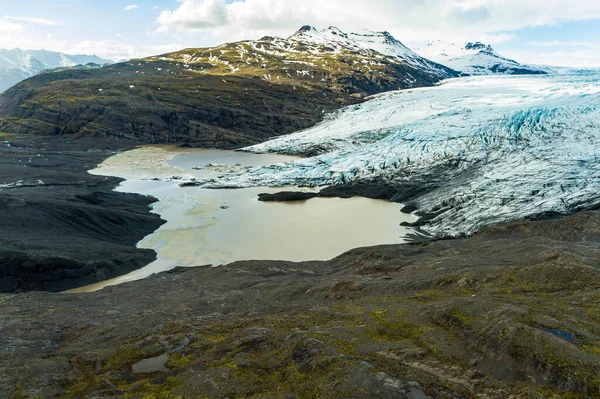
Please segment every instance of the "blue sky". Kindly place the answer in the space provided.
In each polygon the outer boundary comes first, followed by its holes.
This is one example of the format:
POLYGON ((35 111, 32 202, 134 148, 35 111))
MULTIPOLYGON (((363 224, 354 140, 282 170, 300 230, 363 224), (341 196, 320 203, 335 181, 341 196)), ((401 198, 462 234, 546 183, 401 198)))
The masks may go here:
POLYGON ((600 19, 593 19, 589 20, 564 22, 549 26, 527 27, 507 33, 515 35, 515 39, 495 45, 496 49, 502 53, 513 56, 524 62, 531 62, 543 64, 559 63, 560 59, 564 59, 564 65, 576 64, 586 66, 600 66, 600 19))
POLYGON ((321 28, 334 25, 346 30, 372 29, 389 31, 408 45, 436 39, 458 42, 481 40, 490 43, 501 53, 522 62, 559 65, 600 66, 600 2, 583 0, 572 2, 552 0, 422 0, 418 2, 411 0, 304 0, 300 2, 284 0, 55 0, 0 0, 0 48, 44 48, 68 52, 91 53, 114 60, 156 54, 187 47, 211 46, 226 41, 256 38, 266 34, 287 36, 306 23, 321 28))

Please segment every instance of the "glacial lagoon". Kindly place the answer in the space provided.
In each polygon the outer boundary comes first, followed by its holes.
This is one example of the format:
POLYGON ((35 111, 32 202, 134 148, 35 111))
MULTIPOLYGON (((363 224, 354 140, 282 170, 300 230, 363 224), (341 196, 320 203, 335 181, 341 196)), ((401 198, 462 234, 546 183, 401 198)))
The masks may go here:
POLYGON ((294 161, 298 157, 219 150, 195 149, 182 149, 170 146, 146 146, 115 155, 90 172, 97 175, 117 176, 125 179, 116 191, 149 195, 158 199, 152 210, 168 222, 139 243, 137 247, 155 250, 158 254, 155 262, 130 274, 78 289, 72 292, 91 292, 105 287, 139 279, 177 267, 217 266, 243 260, 275 260, 302 261, 331 259, 353 248, 404 242, 409 230, 399 224, 418 220, 415 216, 401 212, 402 204, 357 197, 349 199, 319 198, 298 202, 258 202, 258 194, 291 190, 314 191, 310 188, 282 187, 273 188, 259 187, 239 189, 208 189, 197 187, 181 187, 180 183, 196 179, 201 180, 241 171, 245 168, 294 161))

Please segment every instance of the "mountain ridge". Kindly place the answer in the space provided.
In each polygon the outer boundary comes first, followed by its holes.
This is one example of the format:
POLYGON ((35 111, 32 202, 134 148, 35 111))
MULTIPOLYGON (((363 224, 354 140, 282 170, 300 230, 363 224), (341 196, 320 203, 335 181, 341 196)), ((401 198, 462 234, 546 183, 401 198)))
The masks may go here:
POLYGON ((444 78, 459 76, 457 72, 432 62, 426 70, 420 65, 427 62, 408 50, 398 41, 388 43, 388 50, 396 50, 396 54, 387 55, 360 45, 336 28, 319 31, 307 25, 288 38, 264 37, 260 39, 228 43, 209 48, 193 48, 112 65, 98 70, 62 71, 40 75, 27 80, 6 91, 0 98, 0 131, 23 134, 36 133, 56 135, 71 134, 124 138, 146 143, 187 143, 194 146, 224 147, 231 148, 258 143, 268 138, 290 133, 316 124, 326 114, 343 106, 362 102, 366 97, 386 91, 435 85, 444 78), (411 56, 405 59, 397 55, 411 56))
POLYGON ((113 62, 94 55, 76 54, 69 54, 45 50, 24 50, 17 48, 11 49, 0 49, 0 93, 21 81, 37 74, 45 70, 70 67, 92 63, 100 65, 108 64, 113 62))
POLYGON ((496 51, 491 45, 480 42, 469 42, 461 44, 436 40, 414 50, 422 56, 460 72, 464 76, 471 76, 501 74, 548 74, 553 72, 552 68, 521 64, 514 60, 503 56, 496 51))

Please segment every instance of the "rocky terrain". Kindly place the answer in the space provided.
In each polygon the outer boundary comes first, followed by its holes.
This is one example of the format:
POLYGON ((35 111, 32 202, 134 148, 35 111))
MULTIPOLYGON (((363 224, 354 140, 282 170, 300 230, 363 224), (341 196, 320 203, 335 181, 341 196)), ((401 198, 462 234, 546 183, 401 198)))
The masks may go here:
POLYGON ((149 213, 149 206, 154 200, 150 198, 113 192, 120 179, 94 176, 86 172, 119 149, 131 148, 133 143, 113 141, 106 143, 81 139, 29 136, 22 138, 0 134, 0 227, 0 292, 18 292, 36 290, 59 291, 103 280, 130 272, 153 261, 157 255, 152 251, 135 249, 137 242, 158 228, 164 222, 157 216, 149 213))
POLYGON ((328 262, 243 262, 217 268, 176 269, 172 272, 90 294, 75 295, 40 293, 0 296, 0 398, 80 397, 113 398, 426 398, 596 398, 600 393, 600 315, 600 213, 589 211, 562 219, 519 223, 487 228, 472 238, 357 249, 328 262))
MULTIPOLYGON (((257 143, 271 137, 293 132, 314 125, 327 113, 348 104, 361 102, 365 96, 396 89, 433 85, 443 78, 457 76, 455 71, 421 58, 387 35, 380 37, 381 51, 387 51, 390 55, 363 46, 337 30, 318 31, 306 26, 288 39, 266 37, 259 40, 225 44, 215 48, 189 49, 157 57, 126 62, 95 70, 72 70, 38 75, 6 91, 0 98, 0 131, 9 133, 54 135, 71 134, 104 138, 123 138, 149 143, 189 143, 197 146, 230 148, 257 143)), ((369 39, 369 46, 374 48, 373 35, 369 39)))
POLYGON ((149 263, 155 254, 134 249, 136 243, 161 223, 156 217, 147 215, 149 199, 119 195, 110 192, 119 180, 91 177, 85 172, 119 149, 143 142, 177 143, 192 146, 236 148, 314 125, 327 113, 344 105, 363 101, 365 96, 387 90, 435 84, 442 78, 456 76, 455 72, 418 56, 385 32, 366 32, 348 35, 334 28, 319 31, 305 26, 287 39, 270 38, 227 44, 211 49, 195 49, 103 67, 72 67, 76 60, 63 55, 46 52, 20 53, 13 58, 43 67, 64 66, 40 74, 11 88, 0 97, 0 134, 13 144, 2 146, 0 191, 2 211, 0 291, 61 290, 116 276, 149 263))

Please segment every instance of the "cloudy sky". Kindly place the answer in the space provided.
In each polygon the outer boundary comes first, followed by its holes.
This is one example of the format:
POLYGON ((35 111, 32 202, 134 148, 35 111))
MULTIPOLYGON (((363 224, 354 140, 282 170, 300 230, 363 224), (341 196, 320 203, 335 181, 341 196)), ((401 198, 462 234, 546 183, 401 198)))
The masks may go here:
POLYGON ((456 42, 481 41, 493 44, 500 53, 523 62, 541 64, 585 66, 600 66, 600 1, 596 0, 304 0, 106 0, 99 1, 78 0, 0 0, 0 48, 47 49, 73 53, 88 53, 115 60, 157 54, 187 47, 211 46, 227 41, 256 38, 266 35, 288 36, 304 24, 322 28, 333 25, 347 31, 364 29, 387 30, 408 46, 436 39, 456 42))

